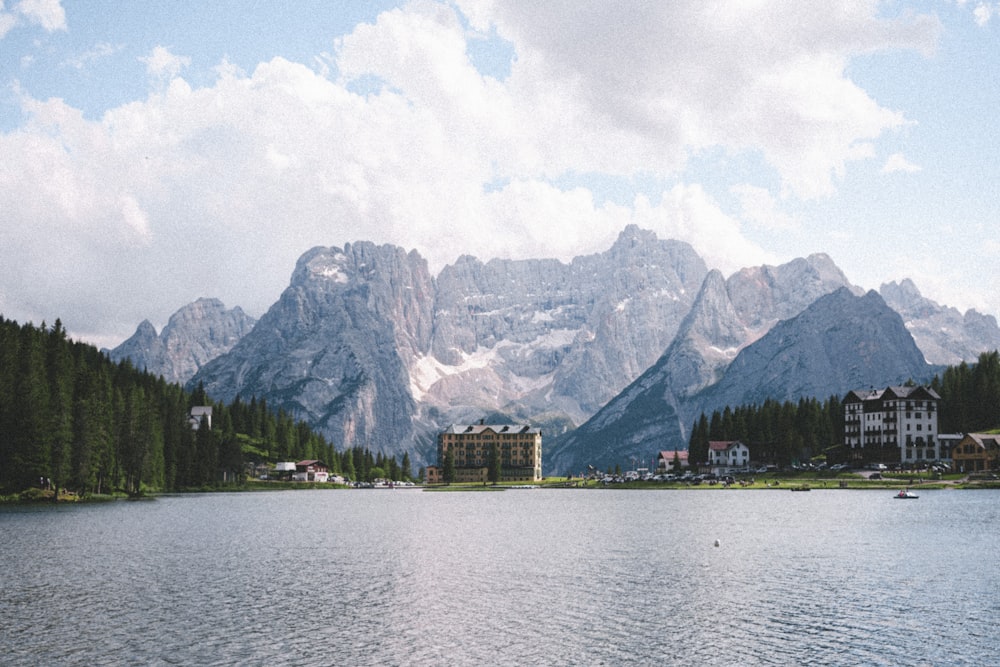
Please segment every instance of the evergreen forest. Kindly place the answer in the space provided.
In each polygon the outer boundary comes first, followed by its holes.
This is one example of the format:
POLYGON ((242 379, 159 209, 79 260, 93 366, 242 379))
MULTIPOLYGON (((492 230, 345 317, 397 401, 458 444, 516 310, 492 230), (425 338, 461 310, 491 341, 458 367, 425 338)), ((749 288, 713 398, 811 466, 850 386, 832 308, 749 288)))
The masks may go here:
MULTIPOLYGON (((743 406, 716 411, 709 417, 704 414, 693 424, 689 444, 690 461, 708 461, 708 442, 739 440, 748 446, 754 459, 785 466, 817 456, 826 456, 830 462, 846 461, 847 453, 844 449, 844 414, 840 397, 833 396, 823 402, 813 398, 782 402, 768 400, 760 405, 743 406)), ((982 353, 975 364, 964 363, 946 368, 929 383, 941 398, 938 417, 938 433, 959 433, 982 432, 1000 428, 1000 352, 982 353)))
POLYGON ((213 403, 200 387, 192 392, 132 366, 129 362, 114 363, 94 346, 70 340, 59 319, 52 327, 17 324, 0 316, 0 496, 40 487, 86 495, 125 494, 135 497, 149 491, 199 490, 242 486, 254 471, 254 464, 317 459, 348 479, 366 481, 381 477, 408 481, 412 474, 408 453, 400 461, 359 447, 340 452, 320 434, 280 410, 274 412, 264 400, 236 398, 231 404, 213 403), (212 418, 193 425, 189 420, 192 406, 212 406, 212 418))
MULTIPOLYGON (((200 387, 192 392, 132 366, 128 361, 116 363, 92 345, 71 341, 59 320, 52 326, 19 325, 0 316, 0 497, 43 486, 83 495, 212 489, 244 486, 256 464, 319 459, 334 473, 359 482, 383 478, 408 481, 413 476, 408 453, 401 460, 358 447, 341 451, 319 434, 281 410, 271 410, 265 400, 237 398, 229 404, 213 402, 200 387), (189 414, 193 406, 212 406, 212 420, 192 426, 189 414)), ((823 455, 831 462, 843 459, 843 409, 839 396, 822 401, 812 398, 729 408, 702 416, 693 424, 689 445, 691 461, 706 461, 709 440, 741 440, 751 448, 754 459, 785 465, 823 455)), ((1000 352, 982 353, 976 363, 948 367, 930 383, 940 396, 939 433, 981 432, 1000 427, 1000 352)))

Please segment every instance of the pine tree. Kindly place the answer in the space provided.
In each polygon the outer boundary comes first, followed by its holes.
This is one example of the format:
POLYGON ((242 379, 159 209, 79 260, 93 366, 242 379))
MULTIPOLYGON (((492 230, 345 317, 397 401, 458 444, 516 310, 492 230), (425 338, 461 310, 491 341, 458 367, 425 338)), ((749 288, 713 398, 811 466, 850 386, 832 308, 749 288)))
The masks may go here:
POLYGON ((354 458, 350 450, 346 450, 341 457, 342 467, 342 473, 346 480, 357 481, 358 479, 354 463, 354 458))
POLYGON ((450 484, 454 482, 455 478, 455 468, 454 455, 451 449, 449 448, 445 455, 445 459, 443 463, 442 477, 445 484, 450 484))
POLYGON ((61 321, 57 319, 51 331, 47 333, 46 348, 46 365, 48 384, 48 416, 46 421, 49 456, 49 476, 55 492, 54 498, 58 499, 60 489, 64 486, 69 475, 72 433, 72 388, 73 366, 65 331, 62 326, 61 321))
POLYGON ((5 467, 12 488, 23 489, 32 486, 44 486, 49 475, 50 452, 46 435, 45 423, 49 413, 47 384, 45 373, 44 353, 41 338, 33 327, 27 325, 21 328, 18 350, 18 363, 11 406, 10 458, 5 467))
POLYGON ((412 481, 412 466, 408 452, 409 451, 404 451, 402 459, 401 468, 400 472, 402 481, 412 481))

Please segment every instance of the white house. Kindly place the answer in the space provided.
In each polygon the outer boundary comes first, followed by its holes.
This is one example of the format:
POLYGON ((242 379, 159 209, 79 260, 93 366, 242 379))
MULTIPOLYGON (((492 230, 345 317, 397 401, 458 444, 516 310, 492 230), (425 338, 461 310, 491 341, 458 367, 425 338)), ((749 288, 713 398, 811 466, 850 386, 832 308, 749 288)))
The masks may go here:
POLYGON ((718 475, 730 474, 748 468, 750 464, 749 447, 740 441, 709 441, 709 465, 712 472, 718 475))
POLYGON ((202 418, 206 418, 208 428, 211 429, 212 425, 212 414, 213 410, 212 406, 192 406, 189 412, 188 422, 193 430, 198 430, 200 426, 202 418))

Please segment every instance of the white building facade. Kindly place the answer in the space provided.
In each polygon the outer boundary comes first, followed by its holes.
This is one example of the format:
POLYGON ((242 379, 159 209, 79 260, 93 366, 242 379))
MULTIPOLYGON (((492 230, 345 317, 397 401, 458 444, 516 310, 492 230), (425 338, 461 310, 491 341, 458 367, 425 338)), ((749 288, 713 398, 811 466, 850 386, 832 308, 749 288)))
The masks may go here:
POLYGON ((933 389, 925 386, 890 386, 885 389, 855 390, 848 393, 843 402, 845 419, 845 445, 852 450, 852 458, 857 461, 899 462, 905 464, 940 460, 942 456, 938 435, 938 408, 940 397, 933 389))
POLYGON ((713 473, 721 475, 744 471, 750 466, 750 455, 748 446, 739 441, 709 441, 709 465, 713 473))

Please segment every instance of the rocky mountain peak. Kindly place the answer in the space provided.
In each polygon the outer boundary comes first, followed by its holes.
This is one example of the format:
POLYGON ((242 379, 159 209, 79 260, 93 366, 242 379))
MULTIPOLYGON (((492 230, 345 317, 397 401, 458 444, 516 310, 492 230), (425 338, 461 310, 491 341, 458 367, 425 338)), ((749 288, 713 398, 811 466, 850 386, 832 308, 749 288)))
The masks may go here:
POLYGON ((228 310, 220 300, 212 298, 201 298, 182 307, 170 317, 167 324, 159 335, 148 320, 142 322, 132 336, 109 353, 110 358, 117 361, 127 358, 137 367, 162 376, 169 382, 183 383, 190 379, 205 363, 231 350, 235 344, 253 328, 255 320, 247 315, 238 307, 228 310))
MULTIPOLYGON (((590 464, 600 467, 635 456, 644 461, 656 449, 682 449, 686 447, 686 428, 702 413, 774 399, 779 401, 844 394, 852 387, 926 380, 932 373, 900 319, 874 291, 858 296, 844 286, 815 301, 795 317, 780 322, 758 340, 746 346, 726 368, 720 380, 695 394, 686 395, 677 390, 678 347, 684 344, 677 340, 661 359, 579 428, 557 442, 551 450, 551 462, 559 471, 578 471, 590 464)), ((708 277, 706 283, 716 283, 717 277, 708 277)), ((709 286, 703 293, 718 289, 709 286)))
MULTIPOLYGON (((802 389, 837 376, 808 355, 827 355, 821 339, 846 340, 845 327, 877 337, 869 350, 882 349, 881 334, 893 339, 899 331, 870 328, 883 317, 881 298, 853 287, 828 255, 820 253, 779 265, 746 268, 727 278, 711 270, 690 246, 629 224, 607 251, 576 257, 569 264, 555 259, 492 259, 486 262, 465 254, 433 278, 419 253, 364 241, 308 250, 297 262, 287 289, 258 324, 226 353, 201 368, 196 378, 217 399, 256 395, 321 429, 339 448, 361 445, 396 454, 408 448, 417 464, 433 462, 435 433, 444 425, 497 414, 543 427, 549 440, 586 422, 601 428, 581 430, 577 443, 587 439, 627 448, 638 442, 662 442, 667 449, 685 446, 684 433, 704 393, 735 382, 731 366, 772 332, 785 332, 789 354, 802 354, 797 366, 807 377, 801 385, 783 378, 788 387, 802 389), (797 317, 831 292, 822 307, 837 314, 831 321, 797 317), (849 311, 872 301, 868 322, 851 318, 849 311), (633 420, 625 431, 618 420, 627 414, 633 420), (793 330, 784 323, 798 319, 793 330)), ((158 338, 150 325, 137 334, 133 344, 166 353, 166 345, 154 341, 222 314, 224 307, 207 299, 182 309, 158 338)), ((972 347, 997 327, 995 319, 971 313, 958 317, 972 347)), ((776 352, 774 362, 745 375, 763 384, 772 368, 783 368, 776 352)), ((906 282, 896 290, 912 302, 919 293, 906 282)), ((930 320, 906 318, 911 331, 930 320)), ((897 355, 908 358, 913 349, 896 346, 897 355)), ((211 328, 198 334, 212 339, 219 332, 211 328)))
POLYGON ((620 233, 615 242, 610 249, 610 253, 617 256, 624 253, 628 253, 631 250, 658 243, 660 241, 654 232, 640 228, 637 224, 628 224, 620 233))
POLYGON ((936 364, 957 364, 963 361, 972 362, 983 351, 1000 348, 1000 330, 994 317, 980 314, 974 310, 967 311, 964 315, 956 309, 942 306, 922 295, 911 279, 905 279, 898 283, 892 282, 881 285, 880 293, 888 305, 901 315, 928 362, 936 364))
POLYGON ((132 338, 138 341, 150 341, 157 338, 158 334, 153 324, 148 319, 142 321, 137 328, 132 338))

